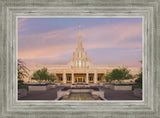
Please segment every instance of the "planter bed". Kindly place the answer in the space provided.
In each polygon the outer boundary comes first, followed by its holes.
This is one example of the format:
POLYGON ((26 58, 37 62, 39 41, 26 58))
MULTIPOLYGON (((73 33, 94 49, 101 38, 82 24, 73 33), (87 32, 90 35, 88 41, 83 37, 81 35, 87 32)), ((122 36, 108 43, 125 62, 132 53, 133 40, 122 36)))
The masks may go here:
POLYGON ((30 86, 43 86, 52 85, 56 85, 54 84, 25 84, 23 85, 30 86))
POLYGON ((57 87, 55 86, 57 85, 49 84, 30 84, 32 85, 28 85, 29 91, 45 91, 49 89, 57 87))
POLYGON ((45 86, 29 86, 29 91, 46 91, 47 89, 47 87, 45 86))
POLYGON ((117 90, 122 91, 132 90, 132 85, 114 85, 113 88, 113 90, 117 90))

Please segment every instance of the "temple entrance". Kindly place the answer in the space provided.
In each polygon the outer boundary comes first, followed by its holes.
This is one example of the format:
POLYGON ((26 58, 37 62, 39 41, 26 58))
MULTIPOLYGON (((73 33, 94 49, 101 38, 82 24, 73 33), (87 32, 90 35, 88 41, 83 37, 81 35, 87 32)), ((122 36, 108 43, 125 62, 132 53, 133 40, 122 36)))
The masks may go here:
POLYGON ((86 82, 86 74, 75 74, 74 77, 74 82, 80 83, 85 82, 86 82))
POLYGON ((85 78, 81 77, 77 77, 76 80, 76 82, 85 82, 85 78))

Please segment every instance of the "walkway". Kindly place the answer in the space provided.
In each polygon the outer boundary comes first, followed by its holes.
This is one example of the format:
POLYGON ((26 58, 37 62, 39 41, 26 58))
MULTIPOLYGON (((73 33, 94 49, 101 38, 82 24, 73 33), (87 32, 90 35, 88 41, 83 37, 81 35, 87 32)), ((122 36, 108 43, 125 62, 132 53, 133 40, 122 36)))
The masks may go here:
POLYGON ((64 87, 57 87, 54 89, 55 88, 51 89, 50 89, 46 91, 38 91, 28 92, 30 93, 26 96, 19 99, 20 100, 53 100, 57 98, 57 91, 62 88, 64 87))
MULTIPOLYGON (((132 91, 116 91, 108 89, 103 87, 98 87, 103 90, 104 90, 104 97, 108 100, 141 100, 141 98, 134 96, 132 91)), ((64 87, 56 87, 58 88, 48 90, 46 91, 39 91, 31 92, 26 96, 19 99, 20 100, 53 100, 57 98, 57 91, 62 88, 64 87)))
POLYGON ((104 90, 104 97, 108 100, 141 100, 143 99, 135 96, 134 97, 133 91, 116 91, 109 89, 105 88, 101 89, 104 90))

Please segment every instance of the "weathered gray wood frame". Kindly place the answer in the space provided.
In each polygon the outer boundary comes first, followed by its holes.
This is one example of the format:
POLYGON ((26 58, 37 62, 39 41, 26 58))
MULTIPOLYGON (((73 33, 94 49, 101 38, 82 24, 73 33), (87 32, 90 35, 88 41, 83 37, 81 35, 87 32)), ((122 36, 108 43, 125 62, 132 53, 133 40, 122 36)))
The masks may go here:
POLYGON ((0 102, 1 105, 0 110, 0 117, 21 117, 28 117, 32 118, 39 117, 94 117, 102 117, 123 118, 127 117, 132 118, 156 118, 160 116, 159 110, 160 106, 160 101, 158 95, 160 87, 159 88, 160 82, 160 71, 160 57, 159 48, 160 44, 159 40, 160 36, 160 24, 159 26, 160 11, 159 7, 160 3, 159 0, 145 0, 147 1, 139 0, 99 0, 101 1, 95 0, 45 0, 47 1, 39 0, 1 0, 0 3, 1 12, 0 23, 1 27, 0 32, 1 36, 0 41, 0 102), (21 16, 33 16, 31 17, 46 16, 56 17, 59 16, 71 16, 80 17, 84 16, 91 17, 104 17, 111 16, 115 17, 119 16, 134 17, 142 17, 144 22, 143 23, 143 66, 143 101, 64 101, 17 101, 17 83, 16 79, 17 73, 17 30, 16 19, 21 16))

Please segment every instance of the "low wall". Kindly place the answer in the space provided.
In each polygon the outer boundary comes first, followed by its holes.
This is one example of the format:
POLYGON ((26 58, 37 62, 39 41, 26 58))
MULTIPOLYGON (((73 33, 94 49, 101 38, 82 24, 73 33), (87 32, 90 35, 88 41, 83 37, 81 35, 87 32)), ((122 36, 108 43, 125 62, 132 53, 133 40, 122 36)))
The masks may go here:
POLYGON ((113 85, 111 84, 107 84, 105 85, 104 86, 104 87, 109 89, 113 89, 113 85))
POLYGON ((90 85, 71 85, 71 87, 90 87, 90 85))
POLYGON ((56 85, 48 85, 46 86, 47 88, 48 89, 56 88, 56 85))
POLYGON ((86 92, 91 92, 91 90, 89 89, 71 89, 71 92, 83 92, 81 93, 86 92))
POLYGON ((58 82, 54 84, 58 85, 56 86, 60 86, 62 83, 58 82))
POLYGON ((45 91, 49 89, 56 88, 56 85, 48 85, 46 86, 29 86, 29 91, 45 91))
POLYGON ((89 83, 90 86, 99 86, 99 84, 89 83))
POLYGON ((142 89, 138 88, 135 88, 133 92, 135 96, 142 98, 142 89))
POLYGON ((91 93, 92 95, 96 95, 102 98, 104 98, 104 91, 96 91, 92 90, 91 93))
POLYGON ((122 86, 114 85, 113 88, 113 90, 124 90, 122 91, 128 90, 132 90, 132 86, 130 85, 126 85, 124 86, 120 85, 122 86))
POLYGON ((99 84, 99 86, 104 86, 104 84, 105 83, 101 82, 97 84, 99 84))
POLYGON ((45 86, 29 86, 29 91, 46 91, 47 89, 47 87, 45 86))
POLYGON ((57 98, 59 98, 63 96, 68 95, 70 94, 70 90, 64 91, 59 90, 58 92, 57 90, 57 98))

